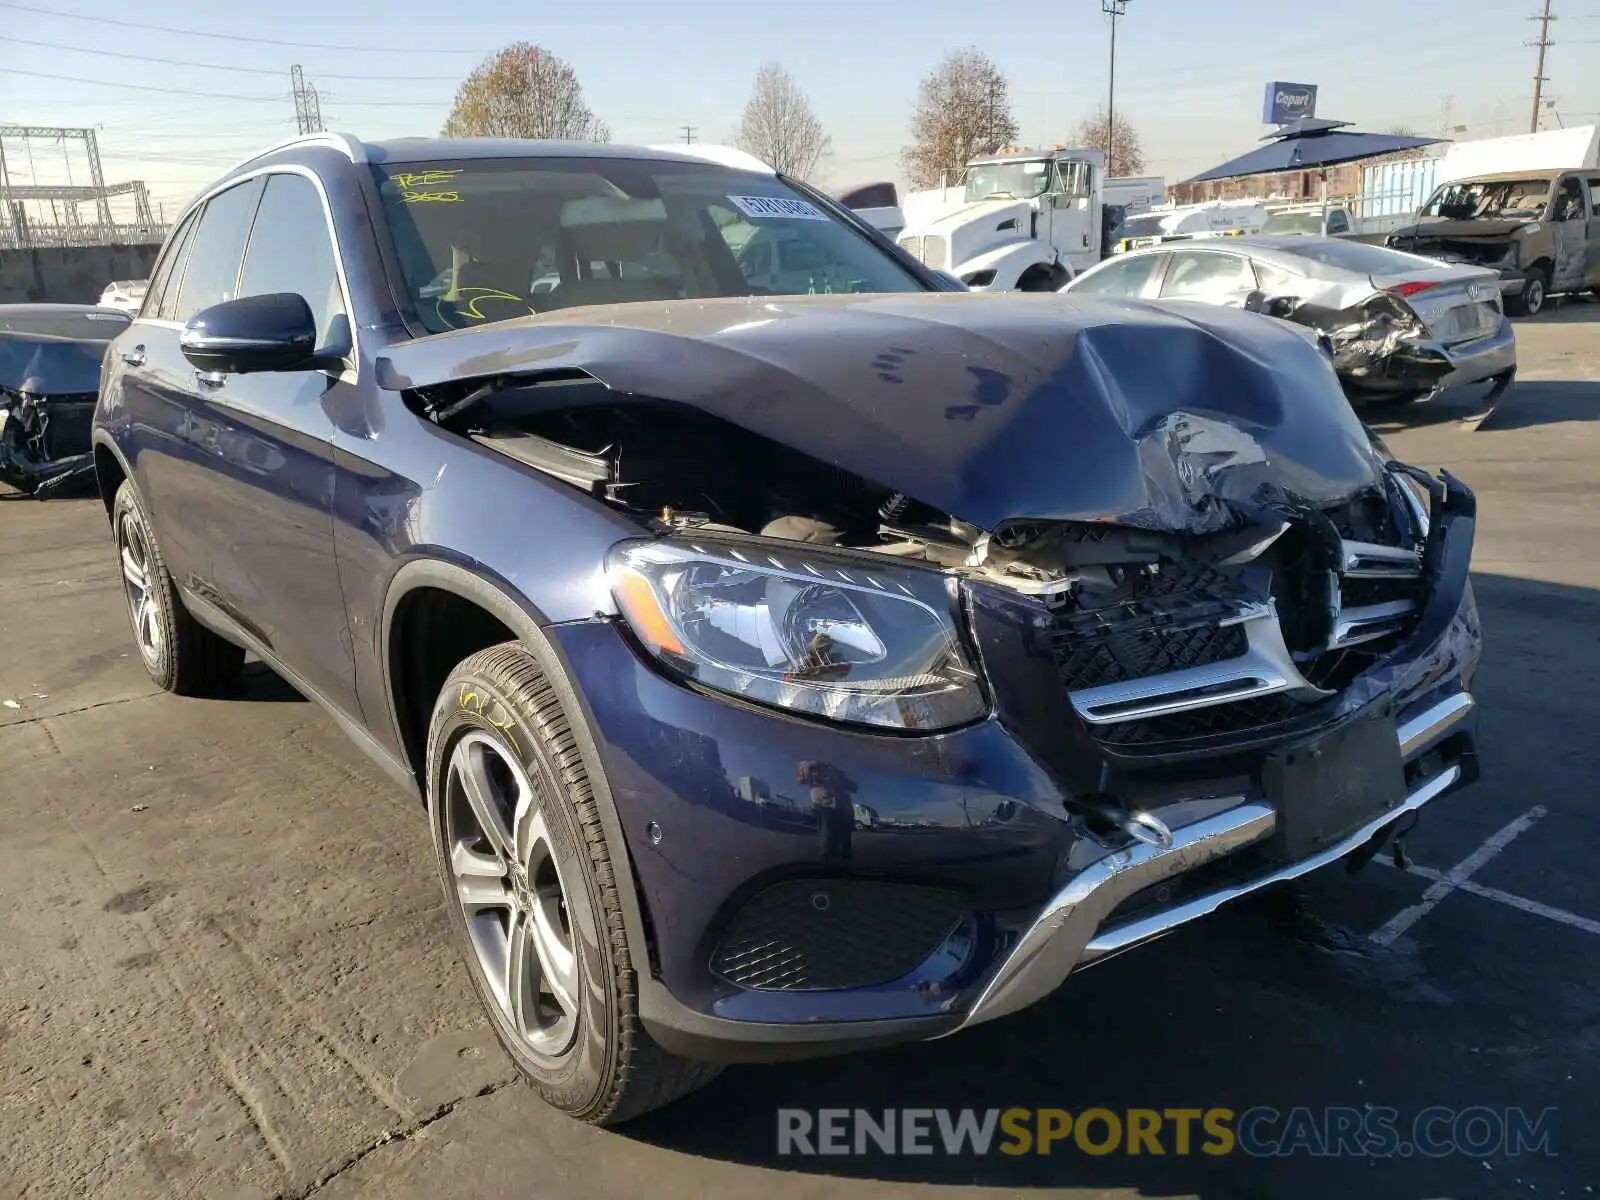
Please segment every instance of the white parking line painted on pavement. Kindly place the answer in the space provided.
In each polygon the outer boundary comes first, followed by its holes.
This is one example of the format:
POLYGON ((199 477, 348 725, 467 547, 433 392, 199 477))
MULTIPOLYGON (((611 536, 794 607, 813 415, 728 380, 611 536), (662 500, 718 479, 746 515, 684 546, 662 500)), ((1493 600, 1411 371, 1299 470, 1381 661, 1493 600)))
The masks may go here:
MULTIPOLYGON (((1465 880, 1455 886, 1457 890, 1497 902, 1596 935, 1600 935, 1600 922, 1577 914, 1495 888, 1484 886, 1472 880, 1465 880)), ((1431 881, 1441 881, 1446 874, 1435 869, 1410 863, 1405 871, 1431 881)), ((1390 867, 1394 865, 1391 859, 1379 855, 1374 861, 1390 867)))
POLYGON ((1402 910, 1371 935, 1370 940, 1379 945, 1389 945, 1435 907, 1452 891, 1462 886, 1473 874, 1495 858, 1518 836, 1546 813, 1544 806, 1535 806, 1485 841, 1479 848, 1430 885, 1418 902, 1402 910))

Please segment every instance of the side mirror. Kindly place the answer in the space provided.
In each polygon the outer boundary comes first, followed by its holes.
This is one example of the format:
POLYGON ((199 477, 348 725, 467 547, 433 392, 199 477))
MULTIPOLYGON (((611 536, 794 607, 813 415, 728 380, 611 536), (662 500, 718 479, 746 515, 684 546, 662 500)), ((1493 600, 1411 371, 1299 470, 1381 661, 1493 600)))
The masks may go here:
POLYGON ((1244 299, 1243 307, 1247 311, 1258 313, 1264 312, 1267 301, 1265 293, 1260 290, 1251 290, 1244 299))
POLYGON ((1282 319, 1290 319, 1302 302, 1298 297, 1277 296, 1267 300, 1262 310, 1266 315, 1282 319))
POLYGON ((221 303, 199 311, 185 326, 180 336, 180 349, 186 359, 200 371, 238 373, 308 370, 317 366, 315 320, 305 299, 291 292, 246 297, 221 303))

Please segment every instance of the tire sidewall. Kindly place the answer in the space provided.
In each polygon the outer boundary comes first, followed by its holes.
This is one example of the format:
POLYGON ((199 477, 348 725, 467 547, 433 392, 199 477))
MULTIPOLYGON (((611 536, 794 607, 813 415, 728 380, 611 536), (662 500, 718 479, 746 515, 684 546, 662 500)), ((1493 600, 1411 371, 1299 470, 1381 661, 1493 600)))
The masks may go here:
POLYGON ((131 482, 125 482, 118 490, 113 503, 113 538, 118 557, 119 581, 123 606, 140 660, 154 682, 165 689, 171 690, 175 671, 176 631, 172 608, 173 598, 164 563, 148 519, 131 482), (148 655, 141 640, 128 594, 127 580, 122 576, 121 556, 125 545, 125 527, 128 523, 135 525, 145 550, 146 592, 155 609, 155 619, 160 627, 161 641, 155 656, 148 655))
POLYGON ((1529 274, 1527 282, 1524 287, 1522 307, 1527 316, 1537 316, 1544 308, 1548 293, 1548 289, 1542 272, 1535 270, 1529 274), (1530 302, 1531 297, 1535 302, 1530 302))
POLYGON ((426 761, 428 814, 439 875, 453 936, 477 996, 503 1047, 551 1104, 579 1116, 605 1099, 619 1040, 616 968, 611 954, 602 893, 578 818, 547 745, 500 685, 471 670, 452 674, 440 695, 430 726, 426 761), (539 794, 566 894, 569 920, 580 965, 579 1006, 576 1034, 569 1048, 554 1059, 534 1054, 513 1031, 484 981, 458 900, 450 867, 443 800, 450 756, 460 738, 471 730, 486 734, 521 763, 539 794))

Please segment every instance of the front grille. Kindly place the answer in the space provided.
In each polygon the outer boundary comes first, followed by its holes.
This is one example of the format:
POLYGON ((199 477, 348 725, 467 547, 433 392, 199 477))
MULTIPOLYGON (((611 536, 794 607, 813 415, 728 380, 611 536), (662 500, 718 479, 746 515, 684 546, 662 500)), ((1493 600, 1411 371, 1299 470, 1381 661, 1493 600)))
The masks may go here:
POLYGON ((901 237, 900 245, 906 252, 919 261, 923 261, 923 251, 924 237, 917 235, 901 237))
MULTIPOLYGON (((1044 600, 1052 618, 1048 636, 1063 687, 1091 736, 1108 749, 1132 755, 1205 748, 1248 740, 1305 717, 1397 647, 1414 627, 1428 595, 1418 553, 1404 543, 1388 496, 1374 495, 1331 510, 1321 528, 1295 520, 1275 539, 1268 539, 1244 562, 1236 552, 1225 567, 1183 560, 1184 538, 1173 539, 1156 562, 1110 564, 1111 591, 1083 584, 1044 600)), ((1084 561, 1097 561, 1110 540, 1104 527, 1087 527, 1083 537, 1059 536, 1084 561)))
POLYGON ((830 879, 787 881, 761 891, 739 912, 713 952, 711 968, 728 982, 753 990, 788 991, 837 990, 885 984, 906 976, 938 949, 965 916, 965 906, 959 895, 942 889, 871 881, 830 879))

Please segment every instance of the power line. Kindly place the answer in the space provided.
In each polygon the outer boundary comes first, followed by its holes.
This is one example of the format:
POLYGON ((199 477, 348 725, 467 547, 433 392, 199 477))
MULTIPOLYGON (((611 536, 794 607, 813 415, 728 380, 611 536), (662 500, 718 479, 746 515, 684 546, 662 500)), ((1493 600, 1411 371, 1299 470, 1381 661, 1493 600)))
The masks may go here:
POLYGON ((684 125, 680 127, 682 134, 682 139, 686 144, 693 143, 695 139, 695 127, 691 125, 684 125))
MULTIPOLYGON (((0 75, 7 74, 94 86, 102 86, 149 92, 245 102, 279 104, 289 96, 288 92, 265 95, 245 95, 127 83, 115 81, 20 70, 0 66, 0 75)), ((445 104, 446 100, 432 101, 375 99, 371 100, 342 100, 347 106, 374 107, 408 107, 437 109, 445 104)))
POLYGON ((0 8, 54 17, 142 30, 254 44, 271 45, 300 49, 319 49, 346 52, 367 52, 397 54, 453 54, 483 56, 485 52, 477 50, 439 48, 435 47, 409 48, 288 41, 254 36, 219 33, 116 19, 12 3, 7 0, 0 0, 0 8))
MULTIPOLYGON (((280 76, 282 71, 278 68, 239 66, 143 55, 63 43, 33 40, 0 35, 1 42, 157 64, 195 69, 213 69, 235 74, 241 73, 280 76)), ((350 75, 318 72, 321 78, 350 81, 429 82, 460 82, 461 75, 451 75, 379 74, 375 75, 361 74, 350 75)))

